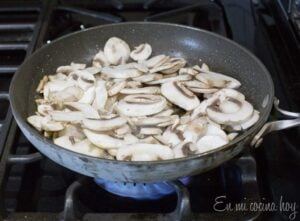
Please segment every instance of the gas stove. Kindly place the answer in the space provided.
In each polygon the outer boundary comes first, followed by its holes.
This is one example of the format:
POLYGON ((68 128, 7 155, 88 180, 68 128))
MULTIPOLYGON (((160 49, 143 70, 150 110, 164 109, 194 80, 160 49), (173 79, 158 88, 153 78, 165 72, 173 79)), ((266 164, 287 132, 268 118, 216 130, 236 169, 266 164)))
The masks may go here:
POLYGON ((299 149, 299 128, 271 135, 265 138, 263 145, 255 150, 248 148, 236 158, 215 169, 202 174, 177 180, 158 183, 119 183, 85 177, 58 165, 39 153, 21 133, 14 120, 9 106, 8 91, 11 78, 23 60, 37 49, 57 38, 72 32, 103 24, 130 21, 155 21, 175 23, 206 29, 231 39, 247 48, 259 57, 271 73, 275 86, 276 94, 284 108, 296 111, 300 110, 299 94, 300 89, 299 60, 300 45, 299 40, 299 2, 284 0, 226 0, 222 1, 214 0, 151 0, 75 1, 71 0, 49 1, 1 1, 0 6, 0 158, 0 220, 94 220, 252 220, 292 220, 291 211, 278 210, 274 211, 257 208, 250 211, 235 208, 231 210, 228 205, 240 205, 248 208, 255 203, 265 205, 269 202, 278 205, 283 201, 295 204, 298 212, 300 195, 298 174, 300 154, 299 149))

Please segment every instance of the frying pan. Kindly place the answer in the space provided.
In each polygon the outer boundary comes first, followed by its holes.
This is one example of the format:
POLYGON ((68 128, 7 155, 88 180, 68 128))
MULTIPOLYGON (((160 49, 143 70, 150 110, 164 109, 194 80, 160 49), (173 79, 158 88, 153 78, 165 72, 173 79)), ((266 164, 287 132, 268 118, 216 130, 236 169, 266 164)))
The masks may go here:
POLYGON ((59 164, 84 175, 117 181, 128 182, 152 182, 166 180, 174 180, 185 176, 189 176, 209 170, 229 160, 239 154, 249 143, 258 144, 264 134, 273 130, 299 125, 299 119, 284 122, 283 124, 278 121, 265 124, 269 116, 274 99, 274 90, 272 80, 267 70, 261 62, 247 50, 235 43, 225 38, 210 32, 186 26, 165 23, 143 22, 129 22, 124 23, 105 25, 70 34, 58 39, 38 50, 33 54, 20 66, 13 79, 10 88, 10 101, 13 113, 20 128, 29 141, 42 153, 59 164), (259 120, 255 125, 228 144, 208 152, 173 160, 146 162, 133 162, 102 159, 85 155, 71 151, 55 145, 52 141, 44 137, 26 122, 26 118, 34 113, 36 109, 35 98, 36 94, 35 90, 43 75, 55 73, 57 67, 71 62, 86 63, 90 64, 93 57, 104 45, 108 38, 113 36, 120 37, 128 43, 131 48, 145 42, 149 43, 153 49, 153 55, 166 54, 175 57, 183 57, 191 64, 199 63, 199 57, 210 66, 212 70, 226 74, 235 78, 242 82, 240 90, 261 114, 259 120))

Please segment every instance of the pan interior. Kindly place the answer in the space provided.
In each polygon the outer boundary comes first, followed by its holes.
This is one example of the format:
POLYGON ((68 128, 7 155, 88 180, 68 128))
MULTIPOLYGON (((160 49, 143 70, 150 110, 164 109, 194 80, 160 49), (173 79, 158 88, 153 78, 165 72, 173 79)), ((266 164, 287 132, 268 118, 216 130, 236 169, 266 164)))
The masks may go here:
MULTIPOLYGON (((15 115, 18 121, 25 125, 27 117, 35 112, 36 108, 35 102, 36 94, 35 90, 39 82, 44 75, 54 74, 57 67, 61 65, 65 65, 71 62, 85 63, 90 64, 93 57, 99 49, 103 49, 104 45, 108 38, 115 36, 121 38, 127 42, 131 48, 145 42, 149 43, 152 47, 153 51, 153 55, 164 54, 175 57, 182 57, 186 59, 189 64, 199 64, 199 59, 208 64, 211 70, 231 76, 242 82, 240 90, 253 105, 257 109, 261 112, 261 118, 265 120, 269 113, 271 105, 271 99, 273 96, 273 85, 267 71, 255 57, 242 48, 231 42, 208 32, 182 26, 157 23, 124 23, 120 24, 101 26, 66 36, 51 43, 35 53, 23 63, 14 77, 10 92, 11 100, 15 115)), ((28 126, 24 126, 31 130, 33 134, 38 133, 28 126)))

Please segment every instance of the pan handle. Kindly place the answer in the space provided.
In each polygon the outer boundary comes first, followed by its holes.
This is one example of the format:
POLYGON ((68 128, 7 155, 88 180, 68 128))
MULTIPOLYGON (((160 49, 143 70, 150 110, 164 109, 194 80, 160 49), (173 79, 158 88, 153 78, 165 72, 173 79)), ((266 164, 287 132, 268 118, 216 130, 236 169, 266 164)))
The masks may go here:
POLYGON ((254 147, 259 147, 263 140, 263 137, 267 134, 274 131, 278 131, 298 126, 300 126, 300 113, 292 112, 285 110, 281 109, 279 106, 279 101, 276 97, 274 100, 274 108, 280 113, 285 116, 294 118, 296 119, 284 120, 272 121, 265 124, 255 136, 252 140, 250 145, 254 147))

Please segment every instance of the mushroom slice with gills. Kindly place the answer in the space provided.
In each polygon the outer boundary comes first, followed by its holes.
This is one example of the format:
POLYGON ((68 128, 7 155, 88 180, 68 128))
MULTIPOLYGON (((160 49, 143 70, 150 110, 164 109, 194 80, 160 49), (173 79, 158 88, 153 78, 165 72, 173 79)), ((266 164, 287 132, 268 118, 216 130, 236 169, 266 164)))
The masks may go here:
POLYGON ((107 90, 105 85, 105 81, 97 81, 97 85, 95 89, 95 101, 94 99, 95 105, 98 111, 103 111, 107 100, 108 96, 107 90))
POLYGON ((95 92, 96 94, 95 87, 91 87, 89 88, 85 91, 84 92, 83 96, 81 98, 78 102, 88 104, 92 104, 95 98, 95 92))
POLYGON ((181 142, 175 146, 173 148, 174 158, 180 158, 185 157, 194 153, 194 149, 193 151, 192 146, 190 142, 188 141, 184 141, 182 142, 181 142))
POLYGON ((167 77, 169 76, 164 77, 161 79, 156 80, 148 82, 145 82, 145 83, 150 85, 161 84, 177 81, 187 81, 192 79, 192 76, 190 75, 177 75, 179 76, 167 77))
POLYGON ((134 81, 138 81, 144 83, 154 81, 159 80, 163 78, 163 75, 161 74, 154 73, 152 74, 145 74, 138 77, 133 78, 134 81))
POLYGON ((54 92, 50 92, 49 96, 49 100, 53 102, 63 102, 61 103, 68 102, 74 102, 80 100, 83 96, 84 92, 80 87, 76 86, 70 86, 72 87, 68 87, 61 91, 54 92))
POLYGON ((50 116, 52 120, 62 122, 77 123, 81 122, 84 118, 84 114, 82 112, 78 111, 73 111, 69 112, 65 111, 49 111, 49 116, 50 116))
POLYGON ((138 94, 136 95, 129 95, 125 97, 117 103, 116 108, 116 109, 121 115, 130 116, 145 116, 155 114, 161 111, 166 107, 167 103, 166 99, 163 97, 159 95, 138 94))
POLYGON ((115 82, 112 86, 108 91, 108 95, 111 96, 113 96, 117 94, 124 88, 125 88, 126 84, 126 81, 121 81, 119 82, 115 82))
POLYGON ((49 97, 50 93, 52 93, 64 90, 65 89, 72 86, 75 86, 76 83, 72 81, 58 80, 52 80, 54 81, 49 81, 44 85, 43 90, 44 99, 46 100, 50 98, 49 97))
POLYGON ((110 63, 111 64, 115 65, 124 64, 128 59, 130 55, 130 49, 128 44, 123 40, 117 37, 112 37, 110 38, 109 38, 104 47, 104 54, 107 59, 110 63))
POLYGON ((135 47, 135 49, 130 53, 130 57, 134 60, 136 61, 140 61, 145 60, 149 58, 152 52, 152 47, 147 43, 143 43, 145 44, 140 44, 139 46, 135 47))
POLYGON ((236 131, 245 130, 251 127, 252 126, 258 121, 259 117, 259 112, 256 110, 255 109, 251 117, 245 121, 239 124, 235 125, 234 124, 232 125, 228 125, 230 126, 232 130, 236 131))
POLYGON ((82 127, 85 128, 95 131, 109 131, 120 127, 126 124, 127 122, 126 118, 122 117, 114 117, 116 118, 108 119, 83 119, 82 122, 82 127))
POLYGON ((50 111, 53 111, 54 110, 52 106, 49 104, 41 104, 37 106, 37 109, 38 113, 44 116, 48 115, 49 110, 50 111))
POLYGON ((160 92, 160 88, 158 87, 143 87, 141 88, 124 88, 121 90, 120 91, 121 94, 156 94, 160 92))
POLYGON ((172 58, 167 61, 169 62, 166 62, 160 65, 158 65, 153 68, 148 72, 152 73, 161 72, 165 74, 171 74, 176 72, 181 68, 185 66, 186 62, 184 59, 180 58, 172 58))
POLYGON ((120 79, 135 78, 140 76, 144 73, 139 70, 135 68, 121 69, 123 68, 115 67, 104 67, 101 71, 102 75, 107 78, 116 78, 120 79))
POLYGON ((253 107, 249 102, 245 100, 246 101, 241 102, 235 99, 229 99, 231 100, 226 100, 218 105, 212 105, 208 107, 207 106, 206 112, 209 118, 215 122, 221 124, 229 125, 233 124, 237 124, 241 123, 245 121, 251 117, 253 113, 253 107), (221 108, 224 102, 228 103, 229 102, 233 103, 231 105, 227 104, 228 107, 226 107, 226 112, 224 112, 224 106, 221 110, 221 108))
POLYGON ((190 122, 189 123, 185 129, 183 133, 184 140, 187 141, 191 142, 196 143, 199 138, 200 137, 206 134, 208 129, 206 117, 201 117, 199 118, 194 120, 190 122))
POLYGON ((176 145, 185 139, 184 138, 181 134, 182 133, 176 133, 174 130, 173 132, 169 126, 163 133, 161 138, 163 138, 159 141, 161 141, 165 144, 171 144, 171 146, 175 146, 176 145))
POLYGON ((37 115, 33 115, 27 118, 27 122, 33 126, 33 127, 39 131, 42 131, 42 126, 43 116, 37 115))
POLYGON ((190 111, 196 108, 200 103, 200 102, 197 96, 190 91, 184 86, 182 82, 171 82, 167 83, 164 83, 161 87, 161 93, 172 103, 187 111, 190 111))
POLYGON ((149 68, 153 68, 161 65, 169 60, 169 57, 165 55, 158 55, 156 56, 155 56, 143 62, 143 64, 144 64, 149 68))
POLYGON ((64 136, 70 136, 74 137, 79 140, 81 140, 85 138, 85 136, 82 130, 82 129, 79 124, 69 124, 65 125, 64 129, 58 132, 58 135, 59 137, 64 136))
POLYGON ((196 79, 203 82, 204 83, 208 84, 210 87, 225 88, 237 88, 241 86, 241 83, 237 80, 229 76, 218 73, 208 71, 204 71, 207 73, 201 73, 196 75, 196 79))
POLYGON ((217 148, 227 144, 228 142, 228 140, 224 140, 222 137, 218 136, 211 135, 207 135, 202 137, 197 141, 196 147, 197 145, 197 153, 203 153, 217 148))
POLYGON ((139 143, 134 143, 136 144, 127 145, 123 147, 118 149, 117 158, 119 160, 124 160, 131 159, 132 161, 143 160, 143 161, 150 160, 163 160, 172 159, 173 157, 173 153, 171 149, 168 146, 164 145, 157 144, 139 143))
POLYGON ((83 89, 83 90, 87 90, 89 87, 93 86, 96 80, 96 79, 93 74, 89 73, 88 71, 82 70, 78 70, 69 74, 69 78, 77 82, 77 85, 83 89))
POLYGON ((101 50, 99 50, 99 52, 94 56, 93 61, 92 63, 94 67, 100 68, 105 67, 110 65, 110 62, 109 61, 104 54, 105 53, 101 50))
POLYGON ((89 141, 98 147, 102 148, 103 149, 113 149, 122 147, 125 143, 124 140, 118 139, 111 136, 107 134, 102 133, 98 133, 87 129, 83 129, 83 131, 86 136, 89 140, 89 141))
POLYGON ((126 134, 124 137, 124 140, 125 144, 129 144, 138 143, 139 141, 139 139, 134 135, 129 133, 130 134, 126 134))
POLYGON ((95 119, 99 119, 100 117, 97 111, 89 104, 82 103, 78 102, 68 102, 64 103, 66 107, 72 111, 81 111, 87 119, 88 118, 95 119))
POLYGON ((147 135, 158 135, 162 134, 162 130, 160 128, 154 127, 144 127, 140 129, 140 134, 147 135))

